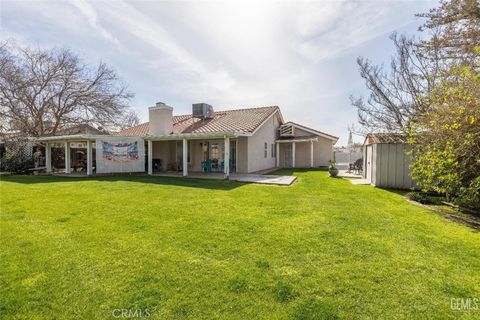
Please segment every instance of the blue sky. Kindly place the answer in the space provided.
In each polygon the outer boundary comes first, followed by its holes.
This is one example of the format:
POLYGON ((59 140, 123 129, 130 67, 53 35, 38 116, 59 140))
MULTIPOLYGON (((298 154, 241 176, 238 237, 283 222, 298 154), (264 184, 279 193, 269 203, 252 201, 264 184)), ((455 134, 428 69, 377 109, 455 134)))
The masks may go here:
POLYGON ((18 44, 43 47, 66 46, 79 54, 87 63, 96 64, 101 60, 113 67, 135 95, 132 104, 142 121, 147 121, 147 108, 160 100, 174 107, 174 114, 190 113, 192 102, 206 102, 212 104, 216 110, 265 105, 279 105, 285 118, 341 137, 339 145, 346 144, 348 136, 347 125, 356 122, 356 111, 349 103, 349 95, 366 94, 364 83, 359 76, 355 60, 359 56, 367 57, 378 63, 388 64, 393 49, 388 36, 395 31, 413 35, 422 21, 414 17, 415 13, 424 12, 437 5, 437 1, 334 1, 300 2, 234 1, 215 2, 102 1, 1 1, 1 39, 15 38, 18 44))

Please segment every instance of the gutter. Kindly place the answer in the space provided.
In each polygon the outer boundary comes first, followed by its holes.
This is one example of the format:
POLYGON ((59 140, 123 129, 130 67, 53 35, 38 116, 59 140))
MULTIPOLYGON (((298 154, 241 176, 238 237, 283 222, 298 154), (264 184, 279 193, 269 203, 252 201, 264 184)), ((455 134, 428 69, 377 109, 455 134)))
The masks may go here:
POLYGON ((151 136, 148 135, 144 137, 145 140, 150 141, 166 141, 171 140, 194 139, 214 139, 229 138, 246 137, 254 135, 248 132, 243 132, 239 131, 237 132, 226 132, 204 133, 183 133, 163 135, 151 136))

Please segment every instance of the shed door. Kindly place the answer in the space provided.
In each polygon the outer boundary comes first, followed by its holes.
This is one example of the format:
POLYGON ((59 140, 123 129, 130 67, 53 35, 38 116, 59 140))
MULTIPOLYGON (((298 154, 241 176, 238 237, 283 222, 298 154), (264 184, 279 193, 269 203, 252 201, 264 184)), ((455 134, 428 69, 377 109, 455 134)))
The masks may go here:
POLYGON ((367 181, 371 182, 372 180, 372 174, 373 156, 373 147, 374 146, 370 145, 366 147, 366 177, 367 181))

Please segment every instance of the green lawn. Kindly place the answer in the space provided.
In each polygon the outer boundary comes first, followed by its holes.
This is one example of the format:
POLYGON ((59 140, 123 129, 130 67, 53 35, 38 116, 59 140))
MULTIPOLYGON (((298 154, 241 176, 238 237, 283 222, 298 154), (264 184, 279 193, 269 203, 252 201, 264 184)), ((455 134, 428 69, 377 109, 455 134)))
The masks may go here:
POLYGON ((1 176, 0 319, 112 319, 121 314, 119 309, 148 311, 154 319, 188 318, 193 319, 289 319, 470 318, 480 318, 480 310, 456 311, 451 309, 451 298, 480 299, 480 234, 443 218, 431 211, 409 204, 400 194, 367 186, 354 186, 345 180, 329 178, 325 171, 298 171, 298 182, 291 187, 242 184, 233 182, 139 176, 121 176, 88 178, 1 176))

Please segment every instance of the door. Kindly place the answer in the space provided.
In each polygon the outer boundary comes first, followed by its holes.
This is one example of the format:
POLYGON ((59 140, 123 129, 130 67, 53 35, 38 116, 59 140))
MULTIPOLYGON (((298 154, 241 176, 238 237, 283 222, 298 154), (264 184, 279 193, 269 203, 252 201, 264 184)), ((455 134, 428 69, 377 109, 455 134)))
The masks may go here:
POLYGON ((366 148, 366 169, 365 167, 366 173, 366 177, 367 181, 371 182, 372 180, 372 175, 373 157, 373 147, 372 145, 368 145, 366 148))

